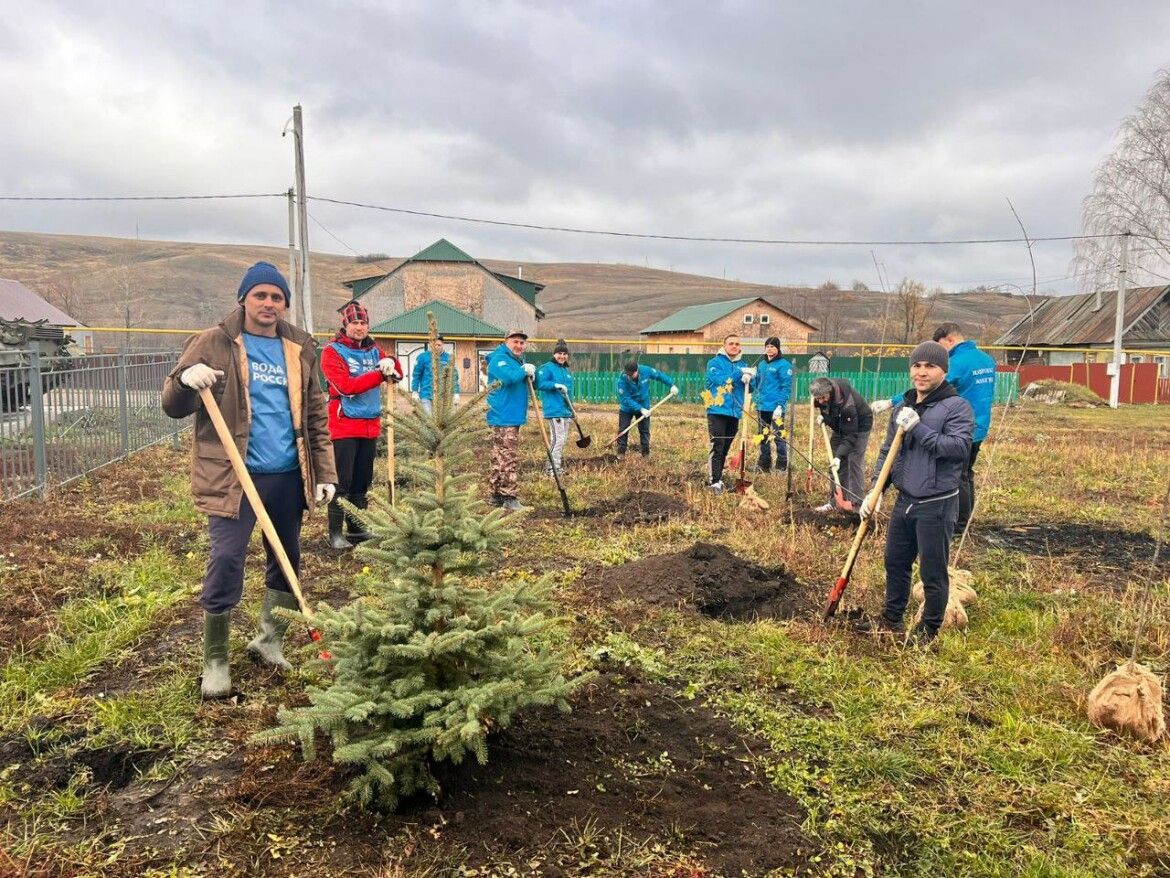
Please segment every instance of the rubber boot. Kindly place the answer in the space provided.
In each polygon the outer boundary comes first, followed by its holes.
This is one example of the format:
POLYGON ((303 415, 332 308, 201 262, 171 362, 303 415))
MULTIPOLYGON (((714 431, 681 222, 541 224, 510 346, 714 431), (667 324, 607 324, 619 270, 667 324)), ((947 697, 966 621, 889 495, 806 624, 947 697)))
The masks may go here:
POLYGON ((204 613, 204 654, 201 693, 203 699, 219 699, 228 697, 231 690, 229 655, 230 610, 220 614, 204 613))
MULTIPOLYGON (((359 543, 372 539, 373 535, 365 530, 361 522, 356 518, 350 515, 346 515, 346 521, 347 539, 352 543, 359 543)), ((363 496, 359 498, 351 498, 351 502, 356 508, 363 509, 367 508, 368 502, 368 498, 363 496)))
POLYGON ((294 594, 266 588, 260 614, 259 633, 247 646, 248 652, 265 663, 286 670, 291 670, 292 666, 284 657, 282 651, 282 641, 289 624, 288 620, 275 615, 272 610, 278 607, 295 611, 298 607, 294 594))
POLYGON ((345 537, 342 532, 344 520, 344 512, 335 500, 327 506, 329 535, 328 540, 329 548, 340 550, 352 549, 353 545, 345 537))

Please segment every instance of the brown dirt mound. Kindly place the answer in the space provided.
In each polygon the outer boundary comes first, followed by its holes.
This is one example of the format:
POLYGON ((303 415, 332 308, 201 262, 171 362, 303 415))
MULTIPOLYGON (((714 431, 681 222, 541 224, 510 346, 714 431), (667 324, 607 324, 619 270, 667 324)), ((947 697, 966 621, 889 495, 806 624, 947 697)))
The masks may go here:
MULTIPOLYGON (((617 860, 618 831, 629 843, 657 839, 679 854, 693 852, 720 875, 761 875, 771 870, 802 874, 817 848, 801 833, 802 810, 794 800, 773 788, 750 769, 751 755, 767 748, 757 740, 749 742, 725 720, 695 702, 680 701, 658 686, 618 672, 606 674, 577 698, 571 715, 548 711, 525 714, 490 743, 490 763, 445 768, 440 777, 444 792, 440 804, 425 800, 394 815, 380 818, 352 816, 322 830, 342 848, 348 835, 374 842, 409 826, 431 827, 427 833, 449 852, 445 860, 471 864, 527 861, 540 854, 542 875, 563 875, 565 866, 579 867, 578 851, 569 843, 568 859, 558 865, 561 834, 594 825, 600 832, 593 849, 600 865, 617 860)), ((272 751, 250 754, 244 773, 228 794, 230 800, 261 808, 313 808, 330 799, 342 782, 338 774, 288 758, 272 766, 272 751)))
MULTIPOLYGON (((1051 523, 1009 525, 983 528, 975 524, 975 535, 990 546, 1032 555, 1074 557, 1083 570, 1101 575, 1125 573, 1142 577, 1149 569, 1157 541, 1147 534, 1106 528, 1093 525, 1064 522, 1051 523)), ((1163 571, 1170 570, 1170 547, 1163 546, 1158 567, 1163 571)))
POLYGON ((655 523, 686 514, 689 510, 687 505, 683 500, 654 492, 640 491, 627 494, 617 500, 599 507, 600 514, 614 513, 612 520, 615 525, 625 526, 655 523))
POLYGON ((767 618, 786 619, 804 615, 811 605, 801 584, 786 569, 766 569, 736 556, 722 545, 698 542, 691 549, 674 554, 655 556, 602 571, 595 579, 596 589, 603 597, 633 599, 660 606, 692 606, 700 613, 716 619, 748 621, 767 618))

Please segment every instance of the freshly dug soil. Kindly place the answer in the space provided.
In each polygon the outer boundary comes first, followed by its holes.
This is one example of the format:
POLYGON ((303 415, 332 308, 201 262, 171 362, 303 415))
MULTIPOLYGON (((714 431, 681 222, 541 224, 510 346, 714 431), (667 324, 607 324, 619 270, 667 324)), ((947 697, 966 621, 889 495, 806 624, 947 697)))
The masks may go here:
MULTIPOLYGON (((1149 570, 1156 543, 1155 539, 1147 534, 1106 528, 1093 525, 1060 522, 1054 523, 1009 525, 985 528, 975 525, 974 535, 990 546, 1042 557, 1050 556, 1075 557, 1083 570, 1101 575, 1115 575, 1121 573, 1142 576, 1149 570)), ((1158 567, 1162 572, 1170 570, 1170 546, 1163 545, 1158 567)))
MULTIPOLYGON (((571 715, 548 711, 527 714, 491 741, 488 765, 446 766, 440 775, 444 795, 438 805, 427 799, 381 820, 350 816, 322 830, 342 848, 350 835, 375 843, 410 825, 425 827, 447 853, 443 860, 471 864, 522 863, 540 854, 540 875, 557 877, 569 864, 578 868, 580 851, 571 844, 558 855, 556 843, 562 834, 594 824, 599 831, 596 852, 601 864, 616 858, 617 832, 636 845, 651 838, 668 843, 671 853, 694 853, 720 875, 762 875, 773 869, 802 874, 817 849, 800 829, 804 813, 796 802, 755 775, 748 760, 767 749, 760 741, 748 741, 727 722, 696 702, 679 701, 667 690, 616 670, 588 687, 575 701, 571 715)), ((340 787, 341 779, 321 763, 306 765, 293 758, 271 765, 272 751, 249 754, 242 777, 229 787, 228 800, 258 808, 310 807, 335 795, 321 786, 340 787)))
POLYGON ((607 599, 632 599, 659 606, 689 606, 706 616, 725 620, 788 619, 806 614, 812 606, 802 585, 786 569, 766 569, 736 556, 722 545, 699 542, 688 550, 674 554, 655 556, 601 571, 592 584, 595 591, 607 599))
POLYGON ((612 519, 613 523, 620 526, 657 523, 672 517, 685 515, 689 510, 685 501, 659 493, 647 491, 640 491, 627 494, 615 501, 603 505, 598 509, 601 514, 614 513, 612 519))

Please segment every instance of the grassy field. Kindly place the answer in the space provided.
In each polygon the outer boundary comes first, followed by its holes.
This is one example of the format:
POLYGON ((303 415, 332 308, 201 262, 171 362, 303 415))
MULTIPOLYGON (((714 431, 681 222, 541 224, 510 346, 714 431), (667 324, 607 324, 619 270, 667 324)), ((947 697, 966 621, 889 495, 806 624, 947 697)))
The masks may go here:
MULTIPOLYGON (((262 574, 257 543, 233 634, 234 700, 204 705, 198 699, 199 617, 194 601, 207 551, 205 526, 187 500, 186 452, 153 449, 42 502, 0 506, 0 827, 0 874, 57 876, 350 875, 704 875, 1065 876, 1170 875, 1170 746, 1137 744, 1088 725, 1083 704, 1092 684, 1130 654, 1142 597, 1154 595, 1139 658, 1163 676, 1170 661, 1170 567, 1152 573, 1151 559, 1170 467, 1170 410, 1079 411, 1043 406, 1013 411, 1006 433, 983 446, 981 512, 961 558, 979 593, 967 632, 946 632, 935 651, 909 651, 854 630, 849 621, 881 607, 880 536, 864 548, 838 624, 821 625, 817 610, 847 551, 853 522, 809 514, 822 497, 804 494, 804 463, 798 457, 791 501, 782 476, 758 476, 756 486, 773 507, 766 515, 737 512, 734 496, 712 497, 701 488, 706 449, 701 410, 681 406, 655 419, 652 458, 572 466, 612 435, 616 415, 599 409, 581 414, 597 441, 586 453, 570 447, 569 495, 579 515, 564 520, 553 484, 539 476, 537 431, 526 431, 523 499, 534 507, 494 574, 502 581, 551 573, 567 620, 561 631, 578 668, 600 672, 568 717, 531 717, 500 737, 489 766, 444 775, 448 798, 383 817, 354 813, 337 796, 345 778, 326 760, 303 765, 291 748, 249 748, 246 740, 326 673, 309 662, 285 677, 250 663, 242 650, 254 627, 262 574)), ((338 603, 373 589, 378 574, 360 556, 325 549, 323 515, 314 515, 306 529, 303 579, 312 599, 338 603)), ((304 661, 313 653, 301 631, 289 630, 290 651, 304 661)))

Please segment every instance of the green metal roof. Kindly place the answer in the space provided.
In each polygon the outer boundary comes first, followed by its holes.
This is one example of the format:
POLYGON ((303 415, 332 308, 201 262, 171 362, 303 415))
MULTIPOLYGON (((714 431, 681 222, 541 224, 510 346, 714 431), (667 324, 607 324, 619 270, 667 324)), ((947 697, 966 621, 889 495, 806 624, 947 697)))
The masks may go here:
POLYGON ((435 317, 439 332, 449 336, 462 336, 480 338, 504 338, 504 331, 465 312, 456 309, 447 304, 437 300, 433 300, 373 326, 370 331, 373 335, 426 335, 429 331, 427 313, 432 312, 435 317))
POLYGON ((408 261, 459 262, 476 262, 471 256, 444 238, 442 238, 414 255, 408 261))
POLYGON ((532 305, 536 306, 536 297, 545 285, 493 271, 493 276, 514 291, 532 305))
POLYGON ((691 306, 680 310, 658 322, 642 330, 641 333, 674 332, 695 331, 743 306, 755 301, 761 297, 754 296, 744 298, 691 306))
POLYGON ((365 292, 390 275, 386 273, 378 275, 341 282, 343 286, 347 287, 352 291, 354 299, 360 298, 365 292))

